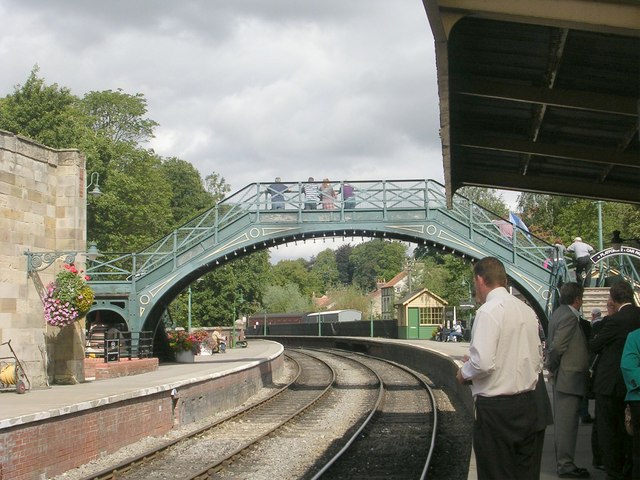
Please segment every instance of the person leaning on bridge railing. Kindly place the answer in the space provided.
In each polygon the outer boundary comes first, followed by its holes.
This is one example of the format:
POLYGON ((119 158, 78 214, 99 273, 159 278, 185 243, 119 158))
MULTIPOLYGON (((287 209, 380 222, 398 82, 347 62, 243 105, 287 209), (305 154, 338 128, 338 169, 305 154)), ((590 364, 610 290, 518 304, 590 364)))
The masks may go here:
POLYGON ((290 191, 287 185, 283 184, 280 177, 276 177, 275 182, 267 187, 266 193, 270 194, 271 198, 271 210, 280 210, 285 208, 285 199, 284 194, 290 191))
POLYGON ((303 185, 302 192, 305 198, 304 210, 316 210, 320 199, 320 193, 319 186, 315 183, 313 177, 309 177, 307 184, 303 185))

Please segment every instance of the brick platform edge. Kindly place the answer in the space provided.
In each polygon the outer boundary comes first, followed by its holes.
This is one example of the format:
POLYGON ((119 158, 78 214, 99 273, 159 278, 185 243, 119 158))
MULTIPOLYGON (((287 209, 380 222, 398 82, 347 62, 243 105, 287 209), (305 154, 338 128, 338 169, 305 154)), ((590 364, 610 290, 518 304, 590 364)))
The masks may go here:
POLYGON ((130 359, 122 359, 117 362, 113 362, 105 363, 103 359, 93 358, 85 358, 84 362, 85 374, 85 380, 99 380, 140 374, 158 370, 159 362, 157 358, 130 359))
POLYGON ((188 424, 220 411, 240 405, 264 386, 272 383, 272 379, 284 366, 284 356, 280 355, 269 361, 252 366, 243 370, 226 374, 218 374, 155 388, 148 388, 136 395, 122 395, 122 399, 110 397, 108 404, 102 405, 104 398, 91 405, 75 405, 56 416, 0 430, 0 479, 35 480, 53 477, 106 454, 112 453, 145 437, 163 435, 176 426, 188 424))

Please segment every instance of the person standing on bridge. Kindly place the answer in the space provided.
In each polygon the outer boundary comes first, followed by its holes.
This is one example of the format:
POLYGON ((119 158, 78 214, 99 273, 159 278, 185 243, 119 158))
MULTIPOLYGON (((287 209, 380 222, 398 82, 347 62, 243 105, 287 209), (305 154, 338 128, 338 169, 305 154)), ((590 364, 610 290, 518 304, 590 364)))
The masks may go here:
POLYGON ((289 190, 287 186, 281 182, 281 177, 275 177, 275 183, 268 186, 267 191, 271 196, 271 209, 276 210, 285 209, 285 200, 284 193, 288 192, 289 190))
POLYGON ((540 469, 541 439, 544 435, 547 419, 534 391, 541 377, 542 367, 542 350, 538 332, 538 321, 533 309, 507 291, 507 278, 505 268, 501 261, 494 257, 486 257, 474 264, 474 281, 476 297, 481 306, 478 310, 472 328, 472 337, 468 356, 456 376, 458 383, 469 384, 474 397, 476 414, 473 430, 473 442, 475 453, 478 479, 527 479, 538 478, 540 469))
POLYGON ((323 209, 326 210, 330 210, 335 208, 335 201, 336 195, 335 191, 328 178, 324 178, 320 191, 321 193, 323 209))
POLYGON ((579 283, 585 287, 590 287, 591 280, 592 262, 590 256, 594 251, 594 248, 590 245, 582 241, 582 237, 576 237, 571 245, 565 250, 572 253, 575 255, 575 265, 576 282, 579 283))
POLYGON ((302 188, 302 192, 305 198, 304 210, 316 210, 320 197, 320 191, 318 185, 314 181, 314 177, 309 177, 307 182, 302 188))

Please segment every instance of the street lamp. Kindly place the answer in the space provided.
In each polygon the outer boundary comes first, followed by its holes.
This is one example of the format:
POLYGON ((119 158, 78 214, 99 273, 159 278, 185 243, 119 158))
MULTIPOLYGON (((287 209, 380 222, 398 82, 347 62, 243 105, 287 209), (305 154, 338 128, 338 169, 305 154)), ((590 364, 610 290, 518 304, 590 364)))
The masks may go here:
POLYGON ((192 322, 192 292, 191 285, 189 285, 188 290, 188 325, 187 332, 189 333, 191 332, 192 322))
POLYGON ((99 185, 99 172, 93 172, 90 177, 90 182, 87 186, 87 190, 88 194, 92 196, 95 199, 99 198, 102 194, 99 185), (93 185, 93 187, 90 191, 90 189, 93 185))
MULTIPOLYGON (((236 332, 236 322, 237 318, 236 309, 237 300, 235 299, 234 298, 233 319, 233 335, 231 344, 231 348, 235 348, 236 332)), ((242 293, 240 293, 239 303, 241 304, 244 301, 242 293)))

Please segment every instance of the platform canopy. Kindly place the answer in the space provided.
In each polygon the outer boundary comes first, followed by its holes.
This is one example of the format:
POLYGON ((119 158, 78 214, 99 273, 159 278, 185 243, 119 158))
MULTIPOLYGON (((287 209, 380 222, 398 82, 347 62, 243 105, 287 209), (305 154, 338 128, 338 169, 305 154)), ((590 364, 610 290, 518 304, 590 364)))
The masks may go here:
POLYGON ((449 198, 461 186, 479 186, 640 204, 639 98, 640 94, 640 1, 634 0, 423 0, 435 41, 440 105, 440 117, 445 183, 449 198))

